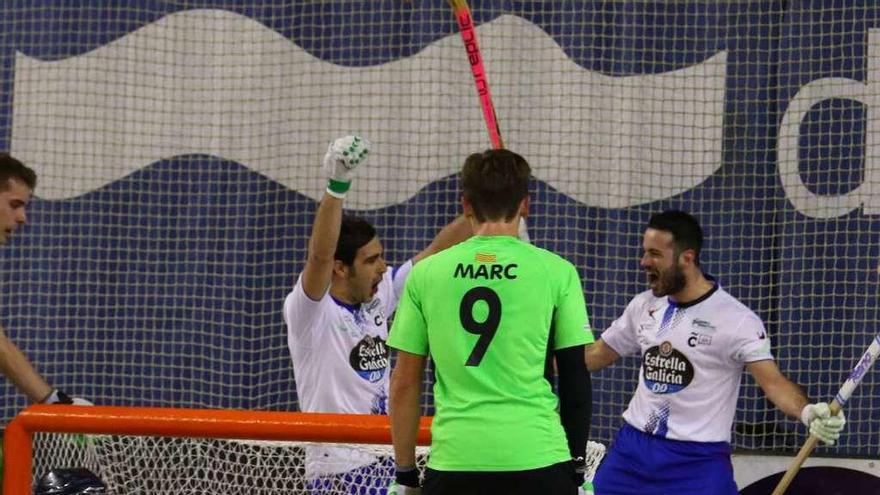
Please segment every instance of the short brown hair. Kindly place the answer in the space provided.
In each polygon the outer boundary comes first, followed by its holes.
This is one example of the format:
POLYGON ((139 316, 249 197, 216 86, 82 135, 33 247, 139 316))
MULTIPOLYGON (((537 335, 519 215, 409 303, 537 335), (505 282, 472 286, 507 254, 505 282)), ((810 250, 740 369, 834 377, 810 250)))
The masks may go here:
POLYGON ((32 190, 36 188, 37 177, 35 172, 18 160, 13 157, 9 154, 4 152, 0 152, 0 191, 6 190, 9 179, 15 179, 19 180, 28 186, 32 190))
POLYGON ((343 216, 340 229, 340 234, 337 243, 334 259, 339 260, 346 266, 352 266, 358 250, 376 237, 376 232, 374 227, 367 221, 359 218, 348 216, 343 216))
POLYGON ((528 187, 531 168, 523 157, 512 151, 503 149, 494 149, 470 155, 465 161, 461 174, 463 195, 473 208, 476 219, 480 222, 505 220, 510 222, 517 214, 520 203, 528 194, 528 187))
POLYGON ((693 250, 695 253, 695 264, 699 267, 699 257, 703 243, 703 232, 696 218, 692 215, 683 211, 677 210, 669 210, 654 214, 650 217, 647 228, 668 232, 672 235, 676 258, 677 256, 686 250, 693 250))

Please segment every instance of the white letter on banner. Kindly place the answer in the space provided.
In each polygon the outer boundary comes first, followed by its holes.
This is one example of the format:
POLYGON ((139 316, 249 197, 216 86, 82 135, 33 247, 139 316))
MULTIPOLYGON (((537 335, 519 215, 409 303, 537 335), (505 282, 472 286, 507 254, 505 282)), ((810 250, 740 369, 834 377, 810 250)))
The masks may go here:
POLYGON ((880 77, 880 29, 870 29, 869 34, 867 84, 852 79, 831 77, 814 80, 802 87, 790 102, 780 125, 777 147, 778 166, 781 182, 787 198, 800 213, 813 218, 832 218, 842 216, 863 205, 865 215, 880 214, 880 198, 877 193, 880 179, 875 158, 880 130, 872 116, 877 103, 880 77), (814 105, 831 98, 849 99, 861 102, 867 107, 867 126, 864 159, 865 172, 863 184, 846 194, 837 196, 823 196, 814 194, 804 185, 799 170, 799 145, 800 126, 806 115, 814 105))

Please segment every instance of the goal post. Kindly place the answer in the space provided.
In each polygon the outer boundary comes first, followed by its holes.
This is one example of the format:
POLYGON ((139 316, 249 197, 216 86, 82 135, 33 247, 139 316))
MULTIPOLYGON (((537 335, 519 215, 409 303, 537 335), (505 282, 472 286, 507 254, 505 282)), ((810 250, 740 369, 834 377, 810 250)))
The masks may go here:
MULTIPOLYGON (((4 435, 5 468, 4 472, 3 495, 22 495, 31 493, 34 473, 34 435, 41 433, 60 433, 191 438, 236 439, 252 441, 289 441, 352 444, 391 444, 389 420, 388 416, 288 412, 201 409, 150 408, 94 406, 33 405, 21 412, 8 426, 4 435)), ((419 445, 429 445, 431 417, 422 417, 418 438, 419 445)))

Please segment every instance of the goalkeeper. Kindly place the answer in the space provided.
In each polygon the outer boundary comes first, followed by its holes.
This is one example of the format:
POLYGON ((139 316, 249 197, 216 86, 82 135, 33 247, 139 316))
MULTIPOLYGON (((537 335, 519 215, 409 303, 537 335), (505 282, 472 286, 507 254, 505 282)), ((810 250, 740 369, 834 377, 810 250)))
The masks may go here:
POLYGON ((590 378, 583 359, 584 345, 592 342, 580 278, 573 264, 550 252, 520 241, 517 236, 520 217, 527 214, 530 167, 522 157, 508 150, 490 150, 467 157, 461 175, 464 211, 476 236, 414 266, 406 285, 388 343, 400 351, 391 381, 390 410, 396 466, 396 483, 405 487, 404 493, 418 493, 420 482, 414 454, 419 418, 421 384, 428 355, 434 360, 436 379, 434 394, 436 412, 432 427, 432 447, 422 489, 426 495, 511 494, 574 495, 583 480, 583 465, 591 412, 590 378), (558 369, 559 399, 553 392, 553 358, 558 369))
POLYGON ((644 493, 647 486, 652 492, 682 495, 737 495, 729 443, 743 369, 748 370, 769 399, 784 413, 800 419, 826 444, 833 444, 845 424, 843 413, 831 417, 827 403, 810 404, 800 388, 783 376, 774 362, 764 325, 752 311, 723 290, 715 280, 703 273, 698 262, 703 240, 702 230, 694 217, 682 211, 668 211, 652 216, 643 235, 641 264, 651 289, 636 296, 621 315, 585 353, 590 372, 601 369, 625 355, 642 355, 642 366, 637 390, 623 415, 624 423, 593 481, 596 495, 644 493))
MULTIPOLYGON (((390 370, 387 345, 387 319, 395 310, 403 284, 415 263, 470 236, 470 226, 462 218, 458 218, 441 230, 427 248, 402 265, 389 270, 384 258, 382 245, 373 226, 364 220, 342 216, 343 202, 357 170, 369 156, 371 142, 356 136, 346 136, 331 143, 323 161, 323 167, 329 179, 327 188, 314 219, 305 265, 292 290, 285 299, 283 309, 301 411, 358 414, 386 414, 390 370)), ((314 446, 306 449, 306 472, 310 493, 346 493, 370 495, 384 495, 391 468, 389 459, 384 464, 377 458, 354 449, 314 446)))

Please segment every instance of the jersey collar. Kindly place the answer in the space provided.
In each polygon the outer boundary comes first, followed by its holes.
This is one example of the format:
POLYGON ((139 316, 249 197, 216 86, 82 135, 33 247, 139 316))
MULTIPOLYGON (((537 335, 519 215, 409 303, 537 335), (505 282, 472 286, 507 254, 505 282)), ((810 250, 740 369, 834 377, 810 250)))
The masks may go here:
POLYGON ((713 284, 711 289, 696 299, 693 300, 686 303, 679 303, 667 297, 667 300, 670 306, 677 308, 685 308, 697 305, 712 296, 719 288, 719 284, 713 276, 704 273, 703 276, 713 284))
POLYGON ((336 305, 348 311, 353 315, 358 315, 361 305, 360 303, 352 304, 346 303, 330 295, 331 298, 336 305))

